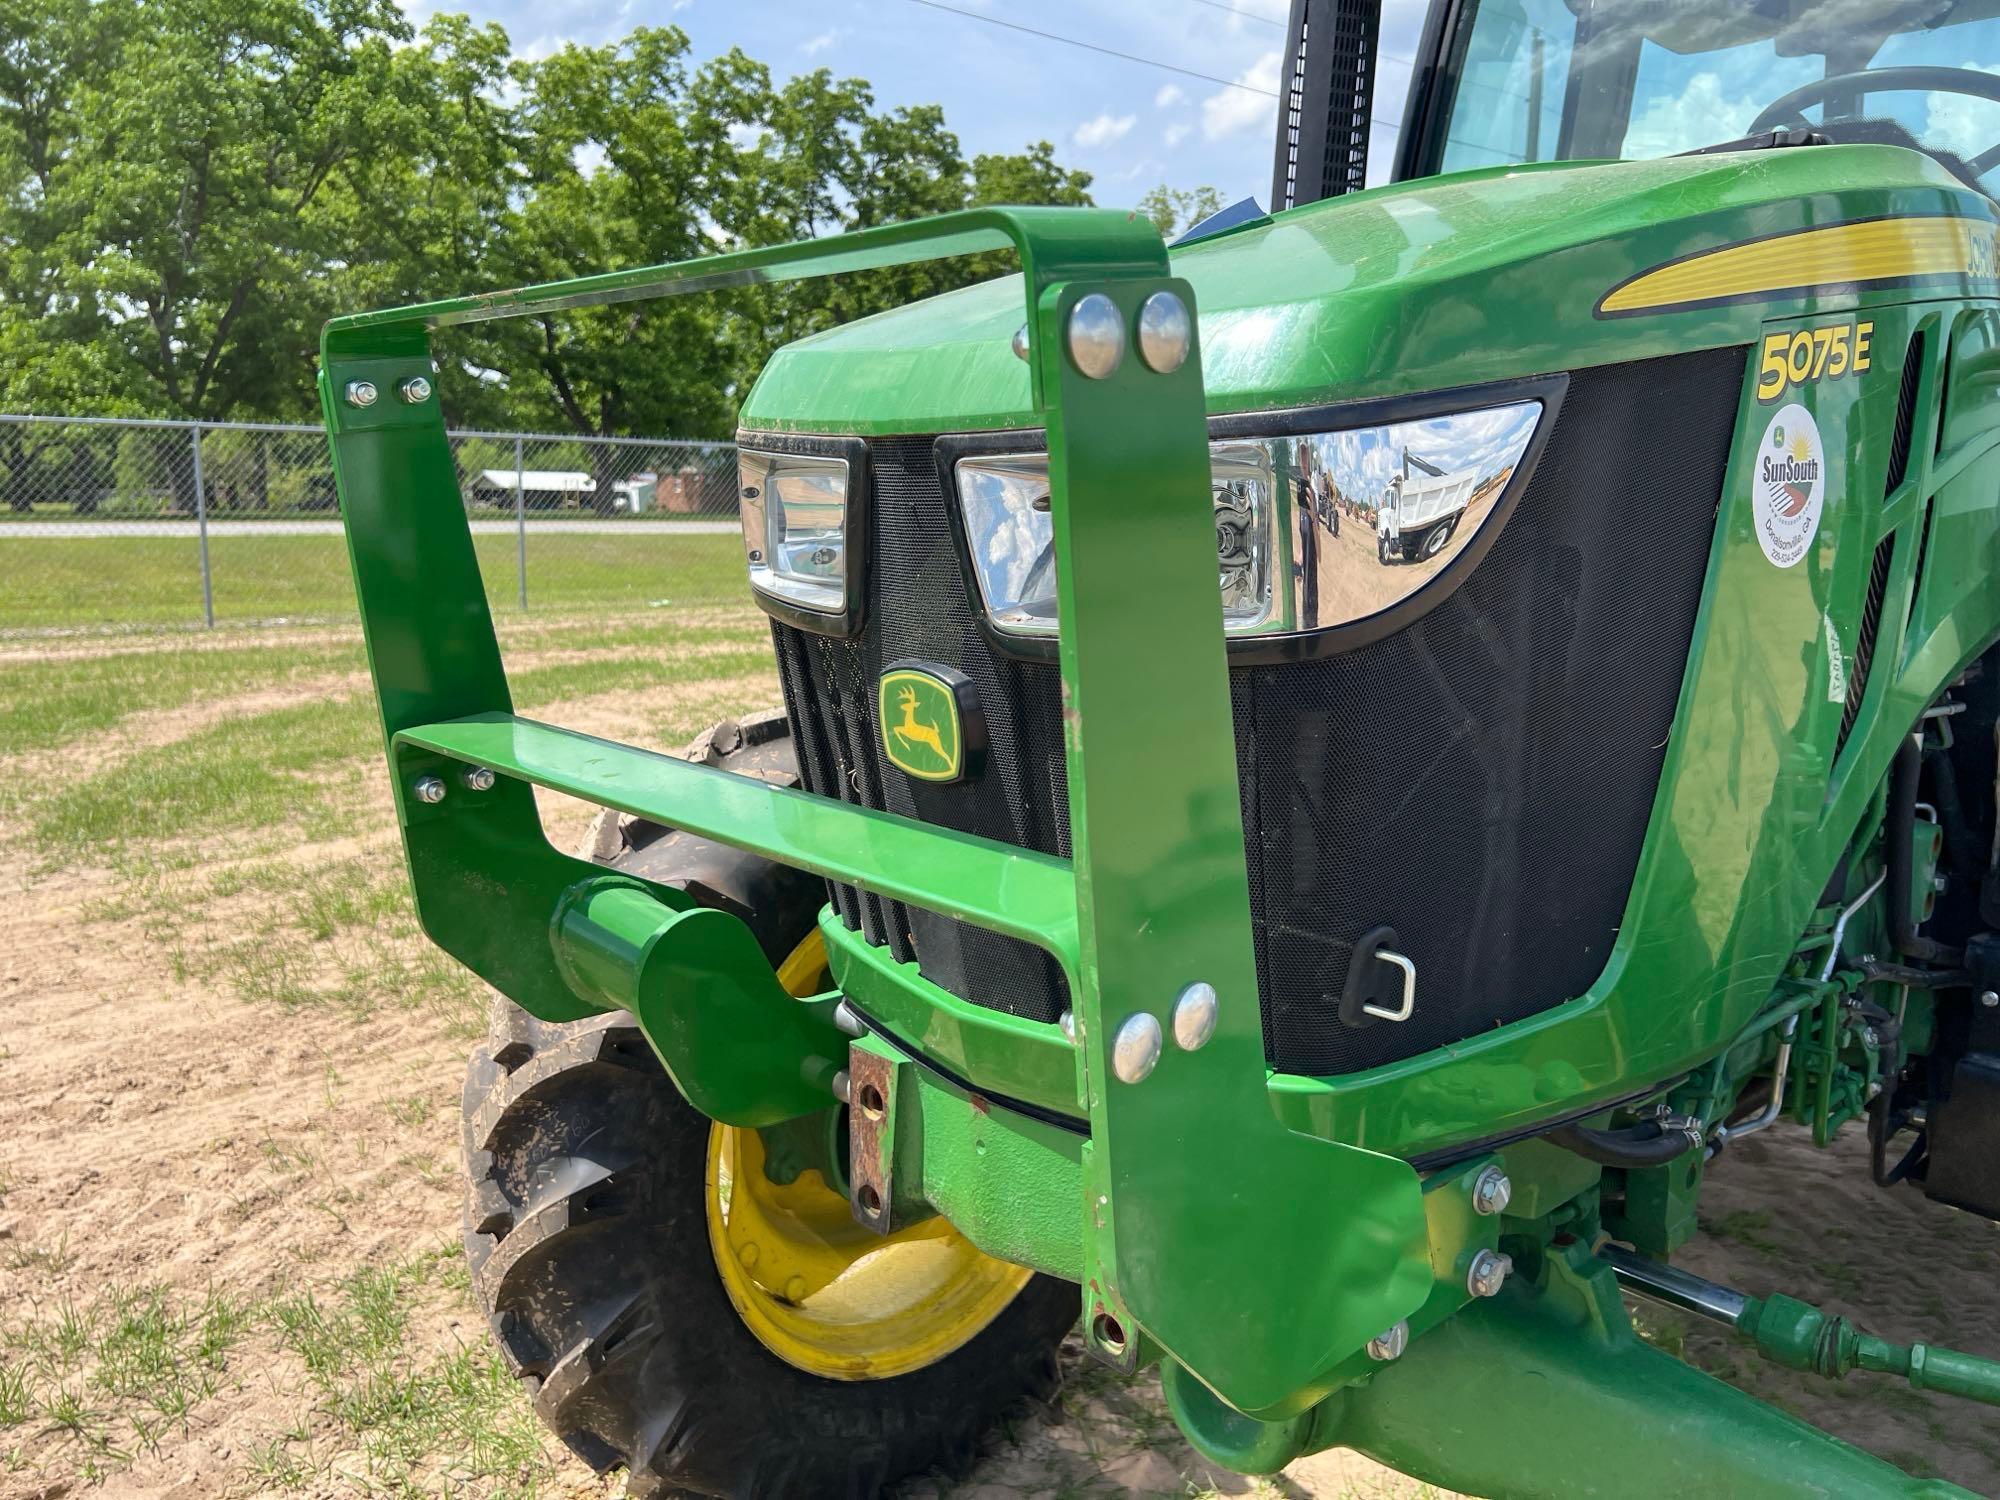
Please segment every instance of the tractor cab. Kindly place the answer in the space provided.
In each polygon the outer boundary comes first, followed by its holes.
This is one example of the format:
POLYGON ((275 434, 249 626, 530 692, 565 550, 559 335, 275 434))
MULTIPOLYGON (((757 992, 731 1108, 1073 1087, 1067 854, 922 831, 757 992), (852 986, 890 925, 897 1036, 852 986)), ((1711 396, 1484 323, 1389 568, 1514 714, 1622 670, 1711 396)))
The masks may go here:
POLYGON ((1423 39, 1397 151, 1397 179, 1542 162, 1627 160, 1823 144, 1887 145, 1924 152, 1966 186, 1991 194, 2000 149, 2000 3, 1827 3, 1809 0, 1474 0, 1459 6, 1434 6, 1423 39))

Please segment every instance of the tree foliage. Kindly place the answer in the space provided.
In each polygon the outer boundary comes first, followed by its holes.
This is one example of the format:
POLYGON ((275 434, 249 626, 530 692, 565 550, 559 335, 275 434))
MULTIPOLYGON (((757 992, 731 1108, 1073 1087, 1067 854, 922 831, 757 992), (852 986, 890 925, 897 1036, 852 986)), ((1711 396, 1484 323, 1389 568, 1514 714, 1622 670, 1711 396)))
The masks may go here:
MULTIPOLYGON (((319 325, 336 311, 572 276, 883 224, 982 203, 1089 203, 1089 176, 1060 166, 1047 143, 968 161, 936 105, 878 109, 866 83, 818 71, 781 82, 739 50, 699 63, 678 27, 642 27, 616 43, 517 59, 502 29, 440 14, 417 33, 394 0, 0 0, 0 409, 309 420, 319 325)), ((439 343, 441 390, 456 423, 591 432, 726 434, 746 385, 782 340, 1007 269, 988 257, 821 282, 473 325, 439 343)))
POLYGON ((1144 194, 1137 205, 1138 211, 1153 221, 1162 235, 1170 240, 1220 211, 1224 206, 1223 195, 1213 186, 1202 186, 1191 189, 1174 189, 1164 184, 1144 194))

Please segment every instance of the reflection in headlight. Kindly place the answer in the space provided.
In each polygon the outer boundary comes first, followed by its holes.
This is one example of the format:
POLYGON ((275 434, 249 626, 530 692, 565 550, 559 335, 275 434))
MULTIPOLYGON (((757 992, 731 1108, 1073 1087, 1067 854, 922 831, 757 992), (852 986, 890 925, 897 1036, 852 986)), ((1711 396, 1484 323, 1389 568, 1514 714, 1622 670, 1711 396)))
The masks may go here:
MULTIPOLYGON (((1450 565, 1492 516, 1536 430, 1543 406, 1533 399, 1432 418, 1292 437, 1224 440, 1211 444, 1212 503, 1225 630, 1232 635, 1309 632, 1364 619, 1405 599, 1450 565)), ((1040 453, 964 458, 956 465, 959 499, 984 606, 996 628, 1009 633, 1050 635, 1056 628, 1056 577, 1046 455, 1040 453)))

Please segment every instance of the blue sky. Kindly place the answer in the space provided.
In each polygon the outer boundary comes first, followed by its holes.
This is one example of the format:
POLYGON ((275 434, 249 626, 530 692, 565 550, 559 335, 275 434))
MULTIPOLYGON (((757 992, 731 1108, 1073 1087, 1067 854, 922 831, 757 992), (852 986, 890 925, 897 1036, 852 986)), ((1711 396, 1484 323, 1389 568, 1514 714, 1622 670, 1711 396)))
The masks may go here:
MULTIPOLYGON (((1268 201, 1276 99, 1095 54, 899 0, 444 0, 404 0, 404 8, 415 22, 441 9, 502 23, 519 53, 538 56, 569 40, 598 44, 646 24, 674 23, 686 30, 702 59, 738 46, 783 77, 822 66, 872 83, 878 106, 940 102, 966 153, 1014 151, 1039 138, 1056 144, 1060 161, 1092 172, 1100 204, 1128 205, 1153 186, 1215 186, 1229 202, 1246 195, 1268 201)), ((1286 0, 948 0, 948 4, 1220 78, 1276 89, 1286 0)), ((1409 68, 1423 18, 1422 0, 1385 0, 1377 116, 1398 121, 1409 68)), ((1370 180, 1385 180, 1395 130, 1377 125, 1370 180)))

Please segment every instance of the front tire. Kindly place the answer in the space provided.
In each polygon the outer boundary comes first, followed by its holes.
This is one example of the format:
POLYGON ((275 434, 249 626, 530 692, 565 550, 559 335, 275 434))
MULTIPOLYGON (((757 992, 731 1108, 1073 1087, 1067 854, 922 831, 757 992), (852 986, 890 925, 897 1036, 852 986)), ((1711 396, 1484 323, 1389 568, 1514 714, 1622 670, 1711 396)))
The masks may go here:
MULTIPOLYGON (((1056 1347, 1077 1316, 1078 1291, 1066 1283, 1035 1275, 964 1341, 910 1372, 877 1379, 829 1379, 778 1356, 746 1323, 718 1266, 710 1169, 722 1132, 683 1101, 630 1017, 621 1011, 569 1024, 543 1023, 496 996, 493 1037, 471 1060, 463 1103, 469 1192, 464 1236, 477 1294, 510 1367, 526 1384, 541 1419, 598 1471, 625 1465, 634 1495, 697 1494, 763 1500, 874 1496, 894 1481, 934 1468, 964 1472, 986 1427, 1022 1398, 1049 1399, 1059 1384, 1056 1347)), ((804 935, 824 895, 818 880, 643 824, 619 837, 609 864, 668 881, 679 864, 700 872, 685 885, 707 903, 730 906, 751 923, 768 952, 790 953, 804 935)), ((763 745, 703 758, 772 777, 769 735, 763 745)))

